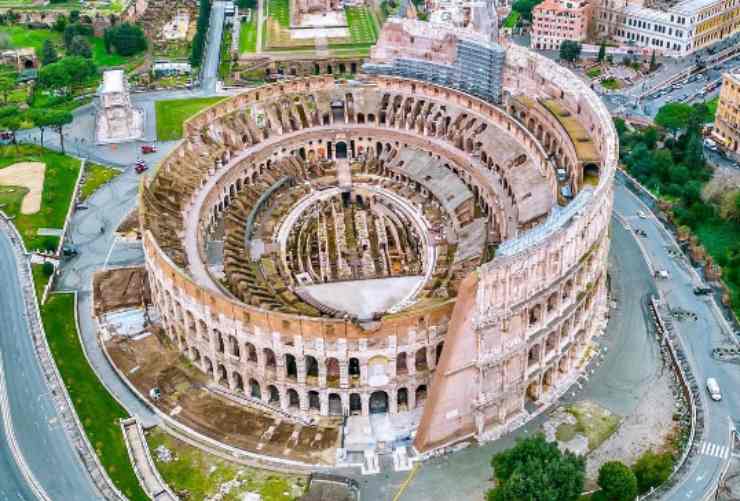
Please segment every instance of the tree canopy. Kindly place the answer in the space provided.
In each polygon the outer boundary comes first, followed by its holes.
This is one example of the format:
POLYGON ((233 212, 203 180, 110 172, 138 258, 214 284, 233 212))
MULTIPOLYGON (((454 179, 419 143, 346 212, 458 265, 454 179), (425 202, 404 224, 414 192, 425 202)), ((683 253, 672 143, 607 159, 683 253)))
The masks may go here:
POLYGON ((581 49, 582 48, 580 43, 575 41, 569 40, 565 40, 560 44, 559 57, 562 59, 570 62, 574 62, 580 57, 581 49))
POLYGON ((601 489, 598 496, 598 501, 633 501, 637 495, 637 479, 631 469, 619 461, 611 461, 603 464, 599 470, 597 483, 601 489))
POLYGON ((54 45, 51 40, 48 39, 44 41, 42 49, 41 60, 43 65, 51 64, 59 60, 58 54, 54 45))
POLYGON ((512 10, 518 11, 524 19, 531 22, 533 8, 543 0, 516 0, 512 6, 512 10))
POLYGON ((487 493, 487 501, 518 501, 522 500, 541 501, 557 500, 562 501, 576 501, 582 492, 585 475, 585 459, 570 452, 562 453, 555 442, 547 442, 543 434, 539 434, 518 441, 514 447, 493 456, 491 463, 493 467, 497 485, 487 493))
POLYGON ((655 123, 667 129, 675 134, 678 131, 686 128, 693 108, 688 104, 675 102, 671 102, 666 104, 660 108, 655 118, 655 123))
POLYGON ((61 90, 65 95, 70 95, 73 86, 77 84, 82 84, 97 74, 97 68, 91 60, 80 56, 67 56, 54 63, 43 66, 39 72, 38 83, 42 88, 61 90))
POLYGON ((140 52, 146 50, 148 46, 148 42, 143 31, 139 26, 128 23, 122 23, 106 30, 104 34, 104 41, 107 52, 111 52, 111 48, 115 49, 115 52, 123 56, 130 56, 140 52))
POLYGON ((670 453, 657 454, 651 451, 646 451, 638 460, 633 467, 633 471, 635 475, 639 492, 642 493, 648 492, 651 488, 659 486, 669 478, 673 468, 673 459, 670 453))

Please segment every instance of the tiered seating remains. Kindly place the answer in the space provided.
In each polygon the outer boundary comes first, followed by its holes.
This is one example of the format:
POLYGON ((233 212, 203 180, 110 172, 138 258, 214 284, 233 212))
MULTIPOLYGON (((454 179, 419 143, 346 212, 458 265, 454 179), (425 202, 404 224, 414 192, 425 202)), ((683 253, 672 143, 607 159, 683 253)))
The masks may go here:
MULTIPOLYGON (((238 193, 225 212, 224 219, 224 271, 227 278, 227 285, 236 296, 247 304, 289 313, 317 316, 321 313, 315 308, 305 303, 290 290, 277 265, 278 257, 272 253, 263 254, 256 260, 252 259, 246 245, 246 233, 249 215, 262 208, 255 207, 262 194, 285 178, 304 179, 308 177, 308 171, 301 160, 295 157, 287 157, 279 161, 257 179, 253 185, 247 185, 238 193)), ((288 182, 273 195, 295 189, 288 182)))

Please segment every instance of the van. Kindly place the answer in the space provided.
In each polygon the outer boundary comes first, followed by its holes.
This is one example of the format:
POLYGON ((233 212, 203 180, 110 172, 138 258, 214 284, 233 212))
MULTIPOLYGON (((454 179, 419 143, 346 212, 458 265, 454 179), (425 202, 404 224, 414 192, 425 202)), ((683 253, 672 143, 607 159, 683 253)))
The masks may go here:
POLYGON ((709 393, 713 401, 720 401, 722 397, 719 386, 717 382, 714 378, 708 378, 706 382, 706 386, 709 393))

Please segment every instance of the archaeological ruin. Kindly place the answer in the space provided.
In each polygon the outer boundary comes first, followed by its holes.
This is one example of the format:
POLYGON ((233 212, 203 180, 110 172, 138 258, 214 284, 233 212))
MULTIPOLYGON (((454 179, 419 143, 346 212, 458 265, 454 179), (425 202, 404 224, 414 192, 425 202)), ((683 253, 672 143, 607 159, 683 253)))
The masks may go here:
MULTIPOLYGON (((167 337, 198 371, 245 406, 316 420, 347 416, 342 435, 344 449, 425 453, 467 438, 492 439, 521 425, 566 391, 581 373, 606 322, 608 227, 612 209, 612 184, 617 161, 617 137, 607 109, 582 80, 554 62, 516 45, 502 52, 496 90, 489 101, 464 90, 399 75, 364 74, 349 82, 329 76, 309 76, 254 88, 212 106, 184 123, 184 139, 161 163, 155 175, 142 182, 139 214, 152 299, 167 337)), ((365 459, 371 469, 373 451, 365 459)))

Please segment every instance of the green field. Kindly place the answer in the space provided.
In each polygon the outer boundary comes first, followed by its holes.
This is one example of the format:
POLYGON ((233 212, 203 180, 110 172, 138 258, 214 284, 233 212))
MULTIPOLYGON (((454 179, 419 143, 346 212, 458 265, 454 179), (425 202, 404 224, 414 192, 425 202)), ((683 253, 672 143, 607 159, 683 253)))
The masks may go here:
POLYGON ((256 52, 257 32, 257 12, 252 9, 252 14, 249 22, 242 23, 240 30, 240 36, 239 45, 241 53, 252 53, 256 52))
POLYGON ((290 25, 290 21, 289 6, 290 0, 268 0, 268 15, 277 20, 282 27, 288 28, 290 25))
POLYGON ((50 228, 61 229, 64 223, 80 168, 80 160, 32 145, 23 145, 15 146, 0 146, 0 169, 19 162, 43 162, 46 166, 41 208, 37 213, 25 215, 20 213, 20 203, 15 207, 8 207, 5 213, 14 218, 14 223, 23 237, 26 247, 30 250, 39 248, 56 249, 59 237, 49 236, 38 236, 36 231, 40 228, 50 228))
POLYGON ((349 28, 352 43, 372 44, 376 41, 378 34, 378 28, 372 15, 369 9, 365 7, 345 7, 345 13, 349 28))
POLYGON ((47 39, 52 41, 59 48, 62 44, 62 37, 61 33, 46 29, 30 29, 21 25, 15 25, 11 26, 0 26, 0 33, 7 33, 12 48, 20 48, 31 47, 35 49, 38 55, 40 54, 44 43, 47 39))
POLYGON ((40 302, 43 296, 43 292, 47 284, 49 279, 43 271, 43 264, 32 264, 32 274, 34 282, 34 285, 38 301, 40 302))
POLYGON ((131 465, 119 421, 128 417, 127 413, 110 395, 88 363, 81 346, 77 332, 74 315, 74 296, 70 294, 54 294, 49 296, 47 303, 41 307, 41 314, 48 342, 57 365, 88 439, 95 449, 99 459, 114 483, 129 500, 144 501, 149 499, 141 487, 131 465))
POLYGON ((119 170, 92 163, 87 162, 84 174, 85 178, 80 187, 80 199, 81 201, 85 200, 95 192, 99 188, 121 173, 119 170))
POLYGON ((225 98, 219 97, 210 97, 204 98, 156 101, 155 105, 157 138, 160 140, 176 140, 181 138, 183 133, 182 126, 184 121, 204 109, 220 101, 225 98))
POLYGON ((214 497, 222 484, 238 478, 243 483, 231 490, 225 499, 240 499, 248 492, 257 492, 263 501, 291 501, 300 498, 305 489, 306 479, 302 476, 284 474, 249 467, 229 462, 205 453, 174 438, 156 428, 148 433, 147 440, 151 451, 159 447, 165 447, 172 452, 175 459, 168 462, 158 461, 155 454, 155 464, 166 483, 176 492, 188 492, 188 499, 201 500, 214 497))

